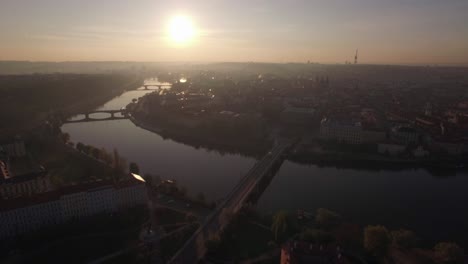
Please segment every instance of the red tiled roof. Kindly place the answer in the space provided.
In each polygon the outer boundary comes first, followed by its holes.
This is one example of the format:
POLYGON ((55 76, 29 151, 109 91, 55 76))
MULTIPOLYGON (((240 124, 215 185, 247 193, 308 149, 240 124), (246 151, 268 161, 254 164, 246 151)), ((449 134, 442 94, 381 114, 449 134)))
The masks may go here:
POLYGON ((327 264, 328 263, 350 263, 345 257, 338 258, 338 254, 342 251, 336 244, 327 244, 323 245, 311 243, 303 241, 294 241, 289 241, 284 245, 282 246, 282 250, 288 253, 290 257, 291 261, 290 263, 311 263, 306 260, 312 258, 323 258, 328 260, 327 264))

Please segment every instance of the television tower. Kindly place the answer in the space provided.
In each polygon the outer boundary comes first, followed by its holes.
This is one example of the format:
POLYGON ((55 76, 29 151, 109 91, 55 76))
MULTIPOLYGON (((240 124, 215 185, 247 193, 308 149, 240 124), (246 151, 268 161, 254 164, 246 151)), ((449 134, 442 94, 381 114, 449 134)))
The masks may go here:
POLYGON ((354 63, 355 64, 357 64, 358 60, 358 49, 357 49, 355 54, 354 63))

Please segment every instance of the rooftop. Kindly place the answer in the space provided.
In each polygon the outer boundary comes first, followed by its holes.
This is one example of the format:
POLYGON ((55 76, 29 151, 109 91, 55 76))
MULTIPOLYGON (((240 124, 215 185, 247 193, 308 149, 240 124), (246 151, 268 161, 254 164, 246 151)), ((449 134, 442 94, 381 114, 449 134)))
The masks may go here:
POLYGON ((77 185, 72 185, 61 188, 60 189, 43 193, 11 199, 0 200, 0 212, 5 211, 12 210, 18 208, 26 207, 48 202, 51 202, 55 200, 59 200, 63 196, 83 192, 95 191, 110 188, 120 189, 134 185, 143 184, 133 179, 122 181, 115 184, 112 181, 106 180, 95 181, 77 185))
POLYGON ((282 251, 288 255, 289 255, 289 261, 284 263, 295 263, 299 264, 306 263, 342 264, 350 263, 342 254, 342 249, 338 245, 334 244, 316 244, 303 241, 292 240, 287 242, 282 248, 282 251))

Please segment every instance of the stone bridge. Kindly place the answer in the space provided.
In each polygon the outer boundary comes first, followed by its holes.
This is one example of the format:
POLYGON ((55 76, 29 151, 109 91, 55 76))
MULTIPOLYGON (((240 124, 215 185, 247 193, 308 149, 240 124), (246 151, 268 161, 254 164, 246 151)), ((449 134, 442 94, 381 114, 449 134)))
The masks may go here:
POLYGON ((125 109, 121 109, 119 110, 98 110, 84 113, 78 114, 83 116, 84 117, 80 119, 66 120, 62 123, 71 123, 90 122, 98 121, 115 120, 127 119, 129 118, 129 114, 127 110, 125 109), (103 113, 110 114, 110 116, 108 117, 100 118, 92 117, 89 115, 97 114, 99 113, 103 113), (115 116, 118 112, 121 116, 115 116))

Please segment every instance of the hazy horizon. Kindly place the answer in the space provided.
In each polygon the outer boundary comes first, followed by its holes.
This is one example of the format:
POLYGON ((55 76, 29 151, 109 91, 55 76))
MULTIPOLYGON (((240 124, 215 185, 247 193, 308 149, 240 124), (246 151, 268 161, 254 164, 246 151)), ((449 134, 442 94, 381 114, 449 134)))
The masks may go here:
POLYGON ((341 64, 346 61, 353 62, 355 51, 359 49, 358 62, 364 64, 416 65, 468 65, 468 27, 466 27, 467 1, 458 0, 444 1, 423 0, 405 1, 372 1, 368 0, 338 1, 238 1, 234 3, 229 1, 144 1, 106 0, 96 3, 90 0, 78 2, 70 1, 48 0, 38 2, 5 0, 0 3, 0 30, 2 41, 0 48, 0 61, 68 62, 75 61, 97 62, 101 61, 140 62, 191 62, 195 63, 242 62, 278 63, 311 62, 325 64, 341 64), (189 20, 190 36, 178 36, 188 30, 185 24, 173 31, 167 32, 172 19, 182 16, 189 20))
MULTIPOLYGON (((286 61, 282 62, 276 61, 208 61, 140 61, 134 60, 136 61, 126 60, 128 61, 120 60, 97 60, 93 61, 89 60, 65 60, 61 61, 31 60, 0 60, 0 62, 7 63, 77 63, 138 63, 173 64, 199 64, 203 65, 216 64, 230 63, 235 64, 247 64, 251 63, 258 64, 307 64, 309 63, 315 65, 331 66, 336 65, 347 65, 342 62, 338 62, 334 63, 332 62, 326 63, 328 62, 300 61, 286 61)), ((468 62, 461 62, 459 63, 391 63, 360 63, 356 65, 352 64, 349 65, 358 66, 419 66, 442 67, 468 67, 468 62)))

